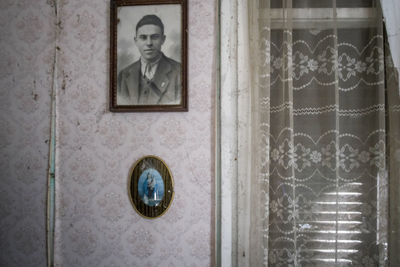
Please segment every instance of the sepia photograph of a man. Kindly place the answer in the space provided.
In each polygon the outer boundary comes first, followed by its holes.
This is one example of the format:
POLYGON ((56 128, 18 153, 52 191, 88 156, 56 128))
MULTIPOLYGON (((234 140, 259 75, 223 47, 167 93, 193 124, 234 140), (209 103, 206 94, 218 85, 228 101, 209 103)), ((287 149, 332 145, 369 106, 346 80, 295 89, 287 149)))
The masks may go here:
POLYGON ((181 54, 180 9, 180 5, 168 5, 165 7, 155 6, 122 7, 119 13, 119 25, 118 61, 117 94, 117 105, 176 105, 181 103, 182 99, 182 85, 181 54), (135 18, 139 20, 134 24, 135 18), (162 17, 165 17, 164 22, 162 17))

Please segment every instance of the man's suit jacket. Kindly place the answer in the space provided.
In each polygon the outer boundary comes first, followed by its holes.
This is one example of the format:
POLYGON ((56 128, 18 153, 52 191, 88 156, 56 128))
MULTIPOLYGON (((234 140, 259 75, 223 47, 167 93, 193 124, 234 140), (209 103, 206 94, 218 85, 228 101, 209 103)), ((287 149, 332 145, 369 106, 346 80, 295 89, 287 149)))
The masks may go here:
POLYGON ((181 91, 182 87, 181 78, 181 64, 167 57, 163 53, 153 78, 150 84, 151 91, 146 103, 143 101, 144 97, 143 88, 139 85, 142 78, 141 75, 141 62, 138 60, 121 71, 118 76, 117 105, 140 105, 147 104, 154 105, 159 104, 172 105, 181 103, 181 91))

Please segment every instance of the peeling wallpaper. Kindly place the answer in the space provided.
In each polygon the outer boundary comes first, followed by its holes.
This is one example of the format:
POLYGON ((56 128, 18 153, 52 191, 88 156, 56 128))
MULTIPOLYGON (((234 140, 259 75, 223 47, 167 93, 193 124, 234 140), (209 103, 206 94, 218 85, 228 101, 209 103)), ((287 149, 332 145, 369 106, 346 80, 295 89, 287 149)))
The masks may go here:
POLYGON ((189 95, 189 113, 109 113, 108 108, 109 60, 109 0, 58 0, 58 28, 53 7, 43 1, 21 0, 1 0, 0 5, 1 54, 0 61, 0 98, 2 102, 0 157, 1 178, 0 211, 1 225, 0 266, 45 266, 45 213, 46 177, 49 130, 50 98, 54 53, 57 45, 57 127, 55 266, 209 266, 213 264, 214 237, 214 127, 215 107, 214 103, 215 35, 215 0, 189 0, 189 64, 188 73, 189 95), (160 218, 152 220, 141 218, 130 205, 127 188, 129 169, 136 160, 149 153, 162 158, 170 168, 175 182, 175 197, 168 212, 160 218), (54 34, 59 29, 57 42, 54 34))

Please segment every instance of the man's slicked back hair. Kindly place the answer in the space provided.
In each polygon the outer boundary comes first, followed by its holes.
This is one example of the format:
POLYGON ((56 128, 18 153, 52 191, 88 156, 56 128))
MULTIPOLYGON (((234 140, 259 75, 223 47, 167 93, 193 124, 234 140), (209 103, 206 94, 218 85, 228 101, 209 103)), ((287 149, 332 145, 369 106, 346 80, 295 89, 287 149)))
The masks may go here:
POLYGON ((139 21, 136 26, 136 34, 138 30, 141 26, 152 24, 153 25, 159 26, 161 30, 161 32, 164 36, 164 26, 160 18, 157 16, 153 14, 149 15, 146 15, 142 18, 139 21))

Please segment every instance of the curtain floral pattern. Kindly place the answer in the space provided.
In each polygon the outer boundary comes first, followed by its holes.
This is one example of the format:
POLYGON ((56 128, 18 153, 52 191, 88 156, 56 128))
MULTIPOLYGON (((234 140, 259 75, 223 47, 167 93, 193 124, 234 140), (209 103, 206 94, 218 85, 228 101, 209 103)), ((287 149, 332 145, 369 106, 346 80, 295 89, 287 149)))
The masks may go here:
POLYGON ((253 87, 256 110, 255 125, 259 130, 253 143, 256 151, 254 163, 258 177, 251 190, 252 215, 252 233, 250 245, 250 266, 385 266, 389 263, 387 246, 395 246, 395 239, 388 237, 388 231, 398 226, 398 222, 388 221, 389 210, 396 212, 395 208, 389 206, 389 182, 398 185, 399 167, 399 98, 396 78, 388 64, 390 55, 385 55, 383 28, 380 12, 376 8, 376 16, 364 25, 339 27, 335 1, 331 2, 332 18, 328 26, 315 24, 311 27, 304 27, 293 18, 292 0, 284 0, 279 26, 270 18, 261 14, 272 10, 269 1, 262 1, 261 6, 256 12, 260 18, 258 28, 253 37, 258 40, 253 58, 259 65, 253 87), (262 258, 254 256, 264 254, 262 258))

